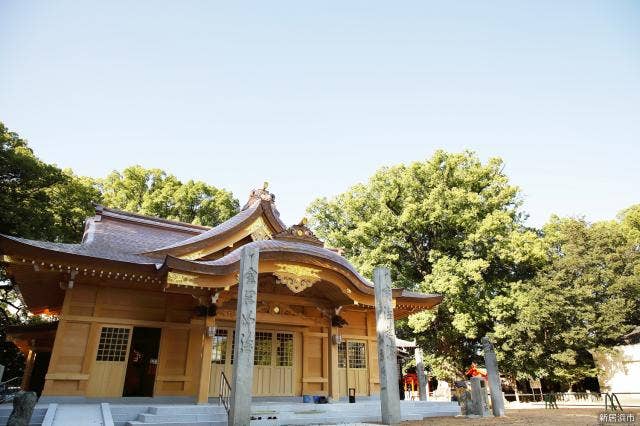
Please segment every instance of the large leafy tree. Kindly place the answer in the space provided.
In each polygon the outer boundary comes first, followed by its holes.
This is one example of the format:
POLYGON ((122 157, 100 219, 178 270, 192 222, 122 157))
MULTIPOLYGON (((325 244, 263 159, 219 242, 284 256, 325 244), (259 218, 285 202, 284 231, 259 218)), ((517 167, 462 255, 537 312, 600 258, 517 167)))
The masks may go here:
POLYGON ((175 176, 158 169, 149 169, 138 166, 131 166, 120 172, 114 171, 99 182, 104 204, 110 207, 186 222, 212 226, 221 223, 236 214, 239 209, 239 203, 229 191, 212 186, 203 182, 190 180, 185 183, 178 180, 175 176))
MULTIPOLYGON (((28 238, 64 242, 75 242, 81 238, 84 218, 91 215, 93 209, 92 202, 99 200, 100 195, 96 188, 86 179, 75 176, 69 171, 64 171, 53 165, 47 164, 38 159, 28 145, 26 141, 0 123, 0 233, 28 238)), ((21 375, 22 358, 13 344, 5 342, 4 330, 7 325, 40 320, 28 316, 16 293, 14 288, 6 278, 4 271, 0 266, 0 363, 7 366, 6 377, 21 375)))
POLYGON ((549 260, 532 281, 515 285, 508 295, 496 298, 492 305, 497 321, 494 335, 500 348, 498 354, 503 368, 523 376, 545 377, 559 382, 570 383, 597 374, 590 350, 599 347, 609 347, 618 343, 621 336, 640 323, 640 249, 633 237, 636 230, 640 230, 635 215, 638 211, 636 206, 622 214, 622 221, 608 221, 591 224, 582 219, 553 217, 544 228, 544 240, 549 260))
POLYGON ((545 255, 536 233, 523 228, 518 187, 509 184, 500 159, 491 159, 484 164, 472 152, 454 154, 438 151, 426 161, 380 169, 366 184, 359 184, 332 199, 317 199, 309 208, 314 228, 330 245, 344 249, 346 256, 369 277, 376 264, 390 267, 395 284, 406 288, 444 294, 444 302, 435 310, 415 315, 400 330, 415 332, 431 366, 440 377, 462 376, 466 366, 477 357, 479 339, 494 328, 489 302, 497 296, 507 294, 511 285, 534 275, 545 255))

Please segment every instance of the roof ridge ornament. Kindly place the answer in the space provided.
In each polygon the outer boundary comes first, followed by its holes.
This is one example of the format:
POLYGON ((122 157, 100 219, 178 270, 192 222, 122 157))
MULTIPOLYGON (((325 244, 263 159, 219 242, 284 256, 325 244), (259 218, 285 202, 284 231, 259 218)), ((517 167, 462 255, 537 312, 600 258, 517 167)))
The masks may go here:
POLYGON ((262 188, 253 189, 249 194, 249 198, 246 204, 242 207, 242 211, 246 210, 247 208, 257 201, 259 202, 263 201, 267 201, 273 203, 275 202, 275 195, 269 192, 268 189, 269 184, 266 180, 263 184, 262 188))
POLYGON ((295 242, 301 242, 322 247, 324 246, 323 241, 319 239, 307 225, 308 222, 305 216, 299 223, 290 227, 274 236, 274 239, 279 240, 283 240, 295 242))

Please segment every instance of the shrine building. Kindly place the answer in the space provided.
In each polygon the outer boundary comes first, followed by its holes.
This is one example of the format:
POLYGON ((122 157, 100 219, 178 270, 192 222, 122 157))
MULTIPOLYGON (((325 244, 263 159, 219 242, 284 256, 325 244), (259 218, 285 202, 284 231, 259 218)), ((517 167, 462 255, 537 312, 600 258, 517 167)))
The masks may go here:
MULTIPOLYGON (((272 397, 322 395, 335 399, 344 398, 351 387, 360 395, 377 395, 380 391, 376 342, 374 287, 342 255, 328 248, 302 223, 288 227, 280 220, 273 195, 265 189, 254 190, 239 214, 212 228, 100 207, 86 222, 84 235, 79 245, 39 241, 0 235, 0 259, 30 313, 55 315, 57 322, 9 327, 8 336, 25 355, 26 364, 22 387, 48 396, 105 397, 139 396, 144 397, 174 396, 189 397, 201 403, 218 396, 223 375, 231 381, 240 253, 242 246, 253 246, 259 249, 259 267, 252 396, 272 397)), ((438 305, 442 296, 397 289, 392 290, 394 318, 399 319, 438 305)))

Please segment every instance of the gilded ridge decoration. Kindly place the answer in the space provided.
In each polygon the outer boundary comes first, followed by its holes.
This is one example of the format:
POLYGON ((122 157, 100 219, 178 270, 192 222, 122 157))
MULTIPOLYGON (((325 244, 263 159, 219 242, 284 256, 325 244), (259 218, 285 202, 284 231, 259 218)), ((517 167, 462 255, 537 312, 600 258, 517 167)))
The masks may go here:
POLYGON ((247 227, 247 233, 250 234, 253 241, 267 240, 272 238, 272 233, 271 231, 264 221, 262 217, 258 217, 252 224, 247 227))
POLYGON ((276 264, 277 270, 273 273, 281 283, 287 286, 292 292, 297 293, 311 287, 316 283, 320 281, 321 277, 319 276, 320 270, 297 265, 283 264, 276 264))

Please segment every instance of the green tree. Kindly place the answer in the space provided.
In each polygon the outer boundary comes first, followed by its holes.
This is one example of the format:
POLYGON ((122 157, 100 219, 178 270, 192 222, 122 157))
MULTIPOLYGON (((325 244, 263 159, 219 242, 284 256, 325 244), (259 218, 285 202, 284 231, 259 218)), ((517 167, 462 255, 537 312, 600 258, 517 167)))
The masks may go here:
MULTIPOLYGON (((640 251, 630 236, 633 225, 617 221, 606 221, 590 224, 582 219, 553 217, 544 228, 544 241, 549 260, 532 281, 515 284, 509 294, 495 298, 491 305, 497 320, 494 336, 500 349, 497 353, 502 367, 522 377, 543 377, 560 382, 571 383, 596 374, 590 350, 599 347, 609 347, 619 343, 619 339, 635 325, 640 324, 640 251)), ((625 217, 632 223, 634 219, 627 213, 625 217)), ((632 213, 638 210, 627 210, 632 213)))
POLYGON ((87 179, 76 177, 70 170, 62 171, 54 165, 46 164, 36 157, 26 142, 0 122, 0 233, 29 238, 63 242, 76 242, 82 234, 84 219, 93 213, 92 202, 100 201, 100 194, 87 179))
POLYGON ((332 246, 344 249, 347 257, 366 275, 370 276, 375 265, 387 265, 391 270, 395 285, 417 290, 444 294, 444 301, 437 309, 412 316, 407 324, 400 325, 399 332, 414 331, 425 352, 426 361, 440 377, 460 377, 469 363, 477 357, 479 338, 494 329, 489 302, 497 296, 507 294, 511 284, 532 277, 544 259, 545 253, 535 232, 523 228, 518 188, 509 184, 501 159, 491 159, 484 164, 471 152, 454 154, 438 151, 431 158, 423 162, 384 168, 375 173, 366 184, 359 184, 330 200, 325 198, 314 201, 308 209, 316 232, 332 246))
POLYGON ((158 169, 147 169, 137 165, 126 168, 121 173, 115 171, 99 182, 104 204, 109 207, 186 222, 212 226, 221 223, 236 214, 239 209, 239 203, 230 192, 199 181, 190 180, 185 183, 178 180, 175 176, 158 169))
MULTIPOLYGON (((47 164, 38 159, 25 141, 17 134, 8 130, 4 124, 0 122, 0 233, 28 238, 64 242, 77 242, 82 235, 84 219, 93 213, 92 201, 99 201, 100 195, 96 188, 86 179, 74 176, 70 171, 63 171, 53 165, 47 164)), ((0 266, 0 343, 0 363, 7 365, 6 377, 20 376, 23 363, 21 355, 12 343, 5 342, 4 330, 7 325, 39 320, 37 318, 29 317, 14 288, 6 278, 4 269, 0 266)))

